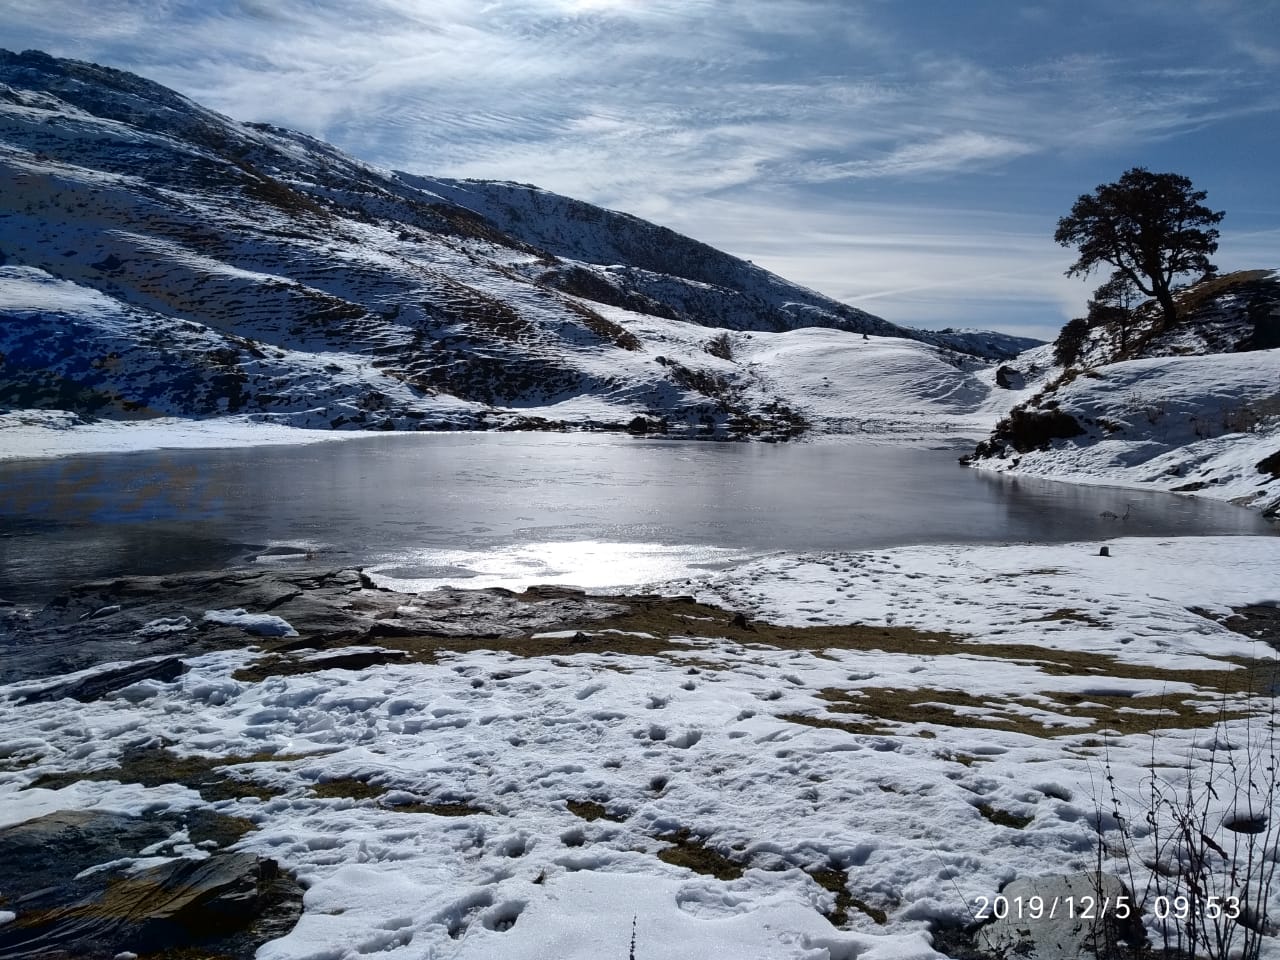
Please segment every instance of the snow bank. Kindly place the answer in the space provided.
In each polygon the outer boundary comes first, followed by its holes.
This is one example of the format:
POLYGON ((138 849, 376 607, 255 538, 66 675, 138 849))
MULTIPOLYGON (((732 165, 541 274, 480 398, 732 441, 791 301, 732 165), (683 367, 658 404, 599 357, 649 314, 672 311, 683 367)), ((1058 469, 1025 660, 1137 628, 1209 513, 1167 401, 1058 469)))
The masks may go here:
POLYGON ((173 417, 131 422, 107 420, 87 421, 69 412, 44 410, 19 410, 0 413, 0 459, 36 459, 92 453, 110 453, 162 449, 179 449, 301 444, 357 438, 375 434, 349 431, 312 430, 258 422, 242 417, 196 420, 173 417))
POLYGON ((1083 431, 1079 436, 1054 440, 1046 448, 1019 452, 1011 448, 974 460, 976 468, 1015 472, 1074 482, 1138 486, 1192 493, 1266 510, 1280 506, 1280 464, 1273 463, 1280 449, 1280 349, 1244 353, 1161 357, 1113 363, 1084 373, 1052 392, 1053 411, 1073 417, 1083 431))

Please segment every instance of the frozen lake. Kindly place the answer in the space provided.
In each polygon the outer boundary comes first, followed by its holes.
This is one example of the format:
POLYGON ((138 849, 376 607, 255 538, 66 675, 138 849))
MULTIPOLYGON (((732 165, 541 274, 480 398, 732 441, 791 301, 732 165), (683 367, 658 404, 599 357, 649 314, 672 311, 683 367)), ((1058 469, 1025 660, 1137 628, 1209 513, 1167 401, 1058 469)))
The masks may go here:
POLYGON ((1275 529, 1256 515, 1231 505, 1168 494, 995 476, 959 466, 956 452, 824 443, 782 445, 644 441, 612 434, 438 434, 381 436, 304 446, 98 454, 48 460, 0 462, 0 597, 25 602, 48 597, 74 581, 107 576, 203 569, 258 556, 310 550, 319 562, 363 565, 405 587, 449 582, 477 586, 560 582, 592 587, 631 587, 770 552, 855 549, 942 542, 1046 542, 1139 535, 1267 534, 1275 529), (1102 518, 1104 510, 1122 515, 1131 503, 1128 521, 1102 518))

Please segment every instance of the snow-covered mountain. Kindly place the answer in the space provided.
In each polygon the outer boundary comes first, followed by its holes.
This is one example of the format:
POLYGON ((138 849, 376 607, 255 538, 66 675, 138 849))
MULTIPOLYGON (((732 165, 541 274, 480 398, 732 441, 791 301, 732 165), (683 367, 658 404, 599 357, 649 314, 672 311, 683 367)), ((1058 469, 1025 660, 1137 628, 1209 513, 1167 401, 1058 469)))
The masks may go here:
POLYGON ((1280 510, 1280 271, 1240 271, 1199 282, 1179 293, 1180 321, 1166 329, 1154 304, 1147 304, 1127 319, 1120 317, 1080 332, 1081 341, 1056 359, 1072 361, 1066 368, 1055 361, 1054 347, 1046 346, 1027 352, 1005 369, 1041 388, 1013 410, 979 446, 969 462, 982 468, 1088 482, 1146 486, 1231 500, 1275 516, 1280 510))
POLYGON ((376 169, 308 136, 267 125, 237 123, 150 81, 117 70, 39 53, 0 53, 0 409, 56 409, 109 419, 240 414, 295 426, 398 429, 553 428, 564 425, 703 436, 785 436, 852 423, 873 431, 899 429, 898 408, 971 418, 989 406, 994 389, 984 368, 1032 343, 995 333, 911 331, 827 298, 662 227, 525 185, 428 178, 376 169), (880 404, 856 406, 887 357, 920 387, 924 407, 886 381, 880 404), (826 368, 813 391, 796 387, 805 370, 769 359, 789 356, 806 362, 835 350, 848 365, 826 368), (850 384, 849 404, 833 403, 850 384))

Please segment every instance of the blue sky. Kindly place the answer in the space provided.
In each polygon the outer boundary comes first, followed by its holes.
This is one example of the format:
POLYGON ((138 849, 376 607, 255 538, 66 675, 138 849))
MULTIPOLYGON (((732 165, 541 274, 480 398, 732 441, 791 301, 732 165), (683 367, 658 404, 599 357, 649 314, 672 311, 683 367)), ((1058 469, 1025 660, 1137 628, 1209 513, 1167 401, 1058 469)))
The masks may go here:
POLYGON ((412 172, 526 181, 655 220, 893 321, 925 327, 980 326, 1051 337, 1064 320, 1080 312, 1093 284, 1061 275, 1074 256, 1051 242, 1054 227, 1075 197, 1137 165, 1188 175, 1227 216, 1217 261, 1223 269, 1280 265, 1280 5, 1274 0, 1087 0, 1017 4, 992 0, 389 0, 114 0, 0 0, 3 45, 92 60, 144 74, 239 119, 280 123, 329 140, 363 159, 412 172))

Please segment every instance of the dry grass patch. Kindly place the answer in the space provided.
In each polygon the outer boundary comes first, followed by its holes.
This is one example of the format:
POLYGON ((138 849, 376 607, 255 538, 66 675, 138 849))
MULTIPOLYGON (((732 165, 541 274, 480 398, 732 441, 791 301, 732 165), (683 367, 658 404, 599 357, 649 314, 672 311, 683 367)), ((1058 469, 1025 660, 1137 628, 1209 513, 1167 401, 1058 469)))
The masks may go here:
MULTIPOLYGON (((788 722, 861 734, 894 734, 896 724, 933 724, 964 728, 1007 730, 1039 737, 1077 735, 1083 727, 1054 724, 1052 716, 1088 722, 1088 729, 1111 729, 1127 734, 1177 727, 1207 727, 1220 720, 1247 715, 1243 699, 1260 695, 1280 685, 1277 661, 1225 658, 1220 669, 1165 669, 1127 661, 1102 653, 1057 649, 1026 643, 990 643, 949 632, 867 624, 788 626, 749 620, 740 613, 688 598, 645 595, 595 598, 625 607, 625 612, 593 620, 578 618, 543 626, 539 632, 558 632, 560 636, 379 636, 379 642, 390 651, 301 660, 287 656, 306 642, 293 641, 268 651, 268 656, 236 674, 238 680, 260 680, 266 676, 331 668, 357 669, 381 663, 436 662, 441 655, 487 650, 526 657, 566 658, 582 654, 597 656, 607 668, 612 657, 659 657, 681 667, 712 671, 735 670, 756 651, 789 650, 830 657, 836 651, 875 652, 933 658, 951 656, 1029 667, 1049 676, 1097 678, 1100 688, 1128 680, 1162 683, 1195 692, 1133 697, 1122 692, 1047 693, 1037 697, 980 697, 958 690, 888 688, 827 689, 818 694, 830 703, 827 715, 789 714, 780 717, 788 722), (713 660, 705 649, 708 643, 722 644, 713 660)), ((1105 624, 1086 612, 1063 607, 1028 622, 1076 622, 1098 627, 1105 624)), ((350 637, 315 641, 313 648, 349 646, 350 637)), ((544 596, 534 587, 516 598, 534 603, 544 596)), ((1033 572, 1048 575, 1058 571, 1046 569, 1033 572)))
POLYGON ((265 800, 280 795, 280 789, 233 776, 227 768, 242 764, 268 762, 285 762, 302 759, 302 755, 258 753, 253 755, 212 758, 196 756, 180 756, 162 747, 128 751, 121 756, 116 767, 95 771, 48 774, 37 779, 29 786, 56 789, 81 781, 116 781, 152 787, 168 784, 180 784, 198 792, 206 802, 250 797, 265 800))
MULTIPOLYGON (((750 622, 734 612, 686 598, 624 597, 595 598, 628 607, 625 613, 591 621, 573 620, 543 626, 537 633, 567 633, 563 636, 423 635, 379 635, 376 640, 386 651, 303 659, 292 654, 301 650, 339 650, 362 640, 349 636, 296 640, 264 645, 266 656, 234 673, 236 680, 258 682, 269 676, 294 675, 326 669, 359 669, 385 663, 435 663, 442 654, 493 651, 524 657, 553 657, 579 655, 668 657, 683 666, 692 665, 717 670, 732 669, 732 664, 700 657, 705 641, 725 641, 747 647, 819 652, 839 649, 934 654, 978 649, 952 634, 904 627, 846 625, 799 627, 778 626, 761 621, 750 622)), ((536 589, 517 596, 538 599, 536 589)))
POLYGON ((976 808, 981 815, 990 822, 996 825, 1019 830, 1025 829, 1033 820, 1034 816, 1022 816, 993 807, 986 803, 979 803, 976 808))
POLYGON ((354 800, 373 799, 380 797, 387 792, 388 787, 373 784, 368 781, 350 777, 340 777, 317 782, 310 786, 310 791, 315 797, 327 799, 350 799, 354 800))
POLYGON ((567 809, 579 818, 589 822, 602 819, 614 822, 625 822, 626 816, 610 812, 606 806, 596 801, 587 801, 571 800, 567 802, 567 809))
POLYGON ((684 828, 673 834, 663 835, 657 838, 671 845, 657 853, 657 857, 665 863, 689 869, 701 874, 711 876, 723 881, 737 880, 743 876, 744 869, 741 864, 724 856, 706 845, 698 838, 693 836, 688 829, 684 828))
POLYGON ((888 916, 885 910, 870 905, 864 901, 851 895, 847 887, 847 876, 844 871, 832 868, 805 871, 822 887, 835 896, 835 906, 826 916, 834 926, 843 927, 849 922, 849 909, 856 909, 881 926, 887 923, 888 916))
POLYGON ((1075 736, 1087 731, 1109 730, 1121 735, 1154 733, 1161 730, 1206 728, 1226 720, 1243 718, 1252 714, 1240 698, 1258 693, 1256 686, 1236 691, 1236 700, 1221 692, 1151 695, 1143 696, 1100 692, 1043 694, 1038 697, 979 697, 962 691, 922 688, 869 687, 852 690, 828 688, 818 692, 832 714, 854 714, 863 719, 853 721, 821 716, 785 715, 779 718, 813 727, 843 729, 852 733, 887 735, 898 731, 883 728, 883 724, 931 724, 968 729, 1004 730, 1041 738, 1075 736), (1055 724, 1050 717, 1088 721, 1088 726, 1055 724), (1032 710, 1043 717, 1028 715, 1032 710))
POLYGON ((1064 570, 1060 568, 1045 567, 1047 568, 1035 568, 1028 570, 996 574, 982 581, 984 583, 999 579, 1020 579, 1031 576, 1055 576, 1063 574, 1064 570))
POLYGON ((333 669, 358 671, 372 666, 390 663, 405 663, 408 659, 406 652, 399 650, 369 651, 347 654, 338 653, 327 657, 312 657, 304 659, 273 653, 233 672, 233 679, 243 682, 260 682, 268 676, 293 676, 333 669))
POLYGON ((1084 612, 1068 608, 1060 608, 1042 616, 1023 621, 1029 623, 1061 621, 1062 622, 1078 622, 1097 627, 1108 626, 1103 622, 1084 612))
POLYGON ((869 687, 850 691, 828 688, 819 692, 819 696, 830 703, 829 709, 832 713, 865 715, 870 722, 881 721, 902 724, 925 723, 956 727, 1013 730, 1043 737, 1046 729, 1043 725, 1031 722, 1025 716, 1000 713, 1010 702, 989 698, 981 698, 959 691, 922 688, 912 689, 885 687, 869 687), (962 714, 957 708, 976 712, 962 714))
POLYGON ((392 803, 383 801, 383 808, 395 813, 408 813, 429 814, 442 817, 463 817, 477 815, 490 815, 490 811, 470 804, 464 801, 422 802, 392 803))
POLYGON ((620 598, 602 598, 627 605, 627 612, 579 628, 585 630, 600 631, 607 630, 634 631, 651 635, 665 651, 673 639, 699 638, 729 641, 740 645, 813 652, 831 649, 896 651, 935 654, 945 651, 938 647, 961 642, 957 635, 942 631, 924 631, 909 627, 874 626, 861 624, 843 625, 781 626, 762 621, 749 621, 740 614, 709 604, 699 603, 689 598, 620 598))
POLYGON ((828 716, 799 714, 777 714, 777 719, 818 729, 835 729, 854 734, 886 736, 893 735, 895 731, 869 720, 865 722, 848 720, 839 720, 828 716))
MULTIPOLYGON (((1143 696, 1131 696, 1097 693, 1079 694, 1059 692, 1049 695, 1054 702, 1053 711, 1071 717, 1091 720, 1095 729, 1108 729, 1121 734, 1148 734, 1167 729, 1192 729, 1212 726, 1220 722, 1248 717, 1254 711, 1230 708, 1221 696, 1190 694, 1174 694, 1143 696)), ((1080 732, 1079 729, 1063 729, 1056 734, 1062 736, 1080 732)))
POLYGON ((1269 270, 1241 270, 1220 275, 1209 280, 1202 281, 1175 293, 1181 318, 1201 308, 1211 300, 1241 286, 1266 280, 1271 275, 1269 270))

